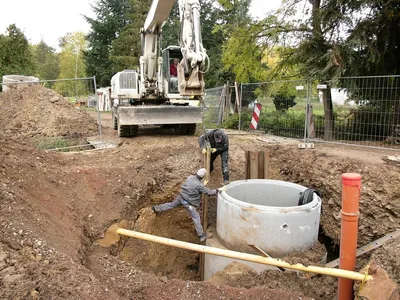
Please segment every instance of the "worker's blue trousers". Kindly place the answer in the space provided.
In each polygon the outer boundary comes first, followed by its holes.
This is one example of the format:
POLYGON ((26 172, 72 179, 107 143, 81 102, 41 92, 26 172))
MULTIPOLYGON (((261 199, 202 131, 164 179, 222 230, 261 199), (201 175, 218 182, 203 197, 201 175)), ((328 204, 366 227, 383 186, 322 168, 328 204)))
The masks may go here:
POLYGON ((200 237, 204 235, 204 232, 202 227, 201 222, 200 216, 195 207, 181 197, 181 195, 179 195, 171 202, 166 203, 159 205, 155 205, 154 208, 155 212, 159 213, 170 210, 174 208, 176 208, 180 206, 183 206, 189 214, 193 221, 198 236, 200 237))

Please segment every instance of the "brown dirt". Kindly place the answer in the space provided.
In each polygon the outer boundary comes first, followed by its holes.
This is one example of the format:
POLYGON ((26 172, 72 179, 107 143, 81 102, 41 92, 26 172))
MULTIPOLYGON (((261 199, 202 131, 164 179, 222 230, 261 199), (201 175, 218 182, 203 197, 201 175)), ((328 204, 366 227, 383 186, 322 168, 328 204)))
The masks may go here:
POLYGON ((390 242, 389 242, 378 249, 374 252, 371 258, 377 264, 385 269, 393 280, 400 286, 400 237, 390 242))
MULTIPOLYGON (((160 276, 165 276, 168 278, 184 278, 188 280, 199 280, 198 269, 198 263, 199 255, 195 252, 189 252, 183 249, 175 249, 175 248, 139 240, 131 239, 127 239, 123 249, 119 254, 122 259, 142 268, 143 270, 155 273, 160 276)), ((168 212, 160 216, 156 217, 150 207, 142 209, 139 213, 139 217, 136 222, 133 229, 137 231, 198 244, 198 239, 195 233, 193 224, 186 211, 182 209, 168 212)))
POLYGON ((7 136, 18 137, 35 137, 40 136, 57 137, 64 136, 75 137, 96 135, 98 131, 97 123, 84 111, 78 110, 70 103, 60 95, 50 89, 45 88, 39 85, 16 90, 13 89, 4 93, 0 93, 0 105, 2 108, 0 111, 0 127, 7 136))
POLYGON ((305 297, 300 293, 278 289, 254 288, 250 289, 240 288, 235 288, 225 285, 216 285, 205 283, 200 283, 186 282, 179 280, 172 280, 165 284, 154 286, 143 291, 143 299, 164 299, 169 300, 180 299, 184 300, 199 299, 238 299, 249 300, 260 299, 276 300, 274 299, 297 300, 302 299, 307 300, 311 300, 311 298, 305 297))
MULTIPOLYGON (((374 279, 363 284, 355 284, 354 290, 356 294, 360 300, 371 300, 375 299, 386 300, 400 300, 399 286, 391 279, 386 270, 381 267, 373 258, 368 265, 368 274, 372 275, 374 279)), ((365 272, 366 268, 360 271, 365 272)))
POLYGON ((327 251, 324 245, 318 242, 312 248, 307 251, 303 252, 293 252, 286 256, 282 258, 281 259, 286 262, 293 264, 300 263, 304 265, 323 265, 323 260, 327 258, 326 257, 327 251))
MULTIPOLYGON (((299 278, 294 272, 265 272, 261 275, 245 274, 217 284, 188 281, 197 279, 198 254, 140 242, 123 237, 118 243, 105 248, 94 243, 111 224, 127 219, 126 226, 151 233, 192 242, 197 240, 191 221, 184 210, 177 209, 157 217, 152 216, 149 205, 172 200, 186 177, 202 165, 196 137, 173 136, 168 132, 145 130, 136 138, 120 140, 104 121, 105 140, 117 141, 119 148, 98 151, 62 154, 41 152, 20 139, 0 138, 0 299, 16 298, 121 299, 297 299, 303 294, 314 299, 333 299, 337 289, 337 279, 318 276, 308 279, 299 278)), ((290 144, 269 146, 252 136, 231 136, 230 156, 231 180, 244 179, 244 150, 270 150, 272 159, 271 177, 288 180, 319 189, 323 197, 323 209, 322 224, 326 235, 339 242, 340 230, 340 174, 344 172, 361 172, 363 179, 359 243, 363 245, 399 227, 400 213, 399 168, 377 160, 369 161, 372 152, 358 151, 358 156, 347 160, 344 152, 331 154, 326 146, 312 150, 301 150, 290 144)), ((38 130, 29 131, 28 125, 16 125, 11 116, 20 116, 13 107, 10 112, 0 112, 0 124, 11 134, 52 134, 57 127, 50 124, 44 125, 44 131, 38 130)), ((395 248, 382 248, 382 259, 389 257, 386 267, 390 275, 399 277, 399 261, 395 248)), ((219 186, 222 180, 219 158, 210 183, 211 188, 219 186)), ((27 124, 33 124, 28 117, 27 124)), ((29 101, 23 97, 19 101, 29 101)))
POLYGON ((264 288, 297 293, 301 293, 306 296, 315 299, 334 299, 337 289, 337 279, 328 277, 320 277, 318 276, 308 279, 299 275, 295 272, 288 270, 284 272, 270 271, 265 271, 259 275, 255 271, 248 267, 239 263, 233 263, 227 266, 222 272, 219 272, 209 280, 215 284, 224 284, 234 287, 251 289, 255 287, 260 287, 264 288))

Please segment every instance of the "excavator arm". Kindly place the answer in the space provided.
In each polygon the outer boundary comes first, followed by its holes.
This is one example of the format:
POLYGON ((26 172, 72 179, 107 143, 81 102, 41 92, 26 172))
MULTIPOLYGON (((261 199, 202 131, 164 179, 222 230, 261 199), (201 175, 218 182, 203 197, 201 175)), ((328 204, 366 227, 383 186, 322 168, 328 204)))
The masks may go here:
MULTIPOLYGON (((178 66, 178 83, 180 96, 204 96, 204 86, 203 75, 208 57, 202 43, 200 24, 200 4, 199 0, 179 0, 180 24, 180 30, 179 41, 183 59, 180 62, 178 66)), ((140 59, 140 69, 141 77, 140 81, 142 97, 157 96, 162 95, 164 90, 163 83, 162 68, 163 62, 160 56, 160 49, 162 28, 168 19, 175 0, 154 0, 150 9, 143 28, 141 32, 142 36, 142 55, 140 59)))
POLYGON ((112 109, 114 129, 117 129, 120 137, 133 136, 137 134, 139 125, 161 125, 167 128, 174 128, 177 134, 195 134, 196 125, 203 122, 203 109, 199 104, 203 101, 204 91, 203 75, 209 62, 206 52, 202 44, 200 25, 200 5, 199 0, 153 0, 148 14, 141 32, 141 41, 142 51, 139 62, 139 72, 135 70, 125 70, 114 75, 111 81, 111 95, 114 104, 112 109), (180 22, 179 47, 169 46, 162 52, 161 47, 162 29, 169 17, 175 1, 179 1, 180 22), (177 74, 170 74, 168 67, 170 59, 180 59, 177 69, 177 74))

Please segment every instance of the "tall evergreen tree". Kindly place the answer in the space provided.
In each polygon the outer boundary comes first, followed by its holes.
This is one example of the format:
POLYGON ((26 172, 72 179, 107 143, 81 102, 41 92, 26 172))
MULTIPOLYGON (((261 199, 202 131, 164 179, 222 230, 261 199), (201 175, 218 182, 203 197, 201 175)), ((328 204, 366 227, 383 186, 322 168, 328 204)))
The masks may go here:
POLYGON ((110 57, 111 46, 113 41, 120 37, 122 29, 130 22, 127 16, 130 10, 130 0, 97 0, 95 4, 92 7, 96 17, 92 18, 85 16, 86 21, 90 24, 91 30, 87 36, 88 45, 88 49, 85 53, 86 63, 86 73, 90 76, 96 76, 97 81, 100 86, 109 86, 111 78, 116 68, 113 66, 113 62, 110 57))
POLYGON ((129 22, 123 29, 119 37, 112 43, 111 58, 114 64, 113 67, 115 72, 125 69, 133 69, 138 66, 141 53, 141 39, 140 30, 143 26, 153 0, 130 0, 130 9, 127 15, 129 22))
POLYGON ((21 30, 17 28, 15 24, 11 24, 7 29, 5 34, 0 35, 0 81, 3 75, 12 74, 33 75, 34 69, 33 60, 31 50, 28 42, 25 36, 21 30))
POLYGON ((179 44, 180 22, 180 18, 178 1, 176 1, 171 12, 168 20, 164 26, 162 32, 162 47, 163 49, 169 46, 173 45, 178 46, 179 44))

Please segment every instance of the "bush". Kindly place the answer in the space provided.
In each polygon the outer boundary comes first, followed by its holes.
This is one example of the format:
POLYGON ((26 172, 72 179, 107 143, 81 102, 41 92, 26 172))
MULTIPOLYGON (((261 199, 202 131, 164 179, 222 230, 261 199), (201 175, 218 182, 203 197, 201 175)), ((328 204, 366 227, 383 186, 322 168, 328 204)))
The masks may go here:
MULTIPOLYGON (((252 111, 249 109, 242 109, 241 116, 241 126, 240 130, 249 130, 252 115, 252 111)), ((232 129, 236 129, 236 131, 239 127, 239 114, 233 114, 227 118, 223 124, 224 128, 232 129)))
MULTIPOLYGON (((373 107, 361 107, 351 111, 347 110, 342 112, 337 110, 334 111, 334 138, 338 140, 350 140, 354 141, 371 140, 383 140, 392 134, 393 126, 393 114, 383 113, 373 107)), ((316 137, 319 138, 323 138, 324 134, 324 115, 314 115, 314 122, 316 137)))
MULTIPOLYGON (((258 124, 258 129, 263 130, 271 134, 288 137, 297 138, 303 138, 304 133, 305 112, 293 111, 282 112, 280 111, 269 111, 263 110, 258 124)), ((250 124, 252 116, 252 110, 247 109, 242 111, 241 120, 241 130, 247 131, 250 130, 250 124)), ((238 129, 239 123, 239 114, 234 114, 229 117, 224 123, 224 128, 234 129, 238 129)))
POLYGON ((287 96, 279 94, 275 96, 274 95, 273 102, 277 111, 286 111, 291 107, 295 106, 296 104, 295 100, 294 102, 295 96, 291 95, 292 96, 287 96))
POLYGON ((302 138, 304 135, 305 112, 299 111, 292 111, 263 111, 259 122, 259 126, 260 130, 264 130, 269 133, 280 136, 295 138, 302 138))

